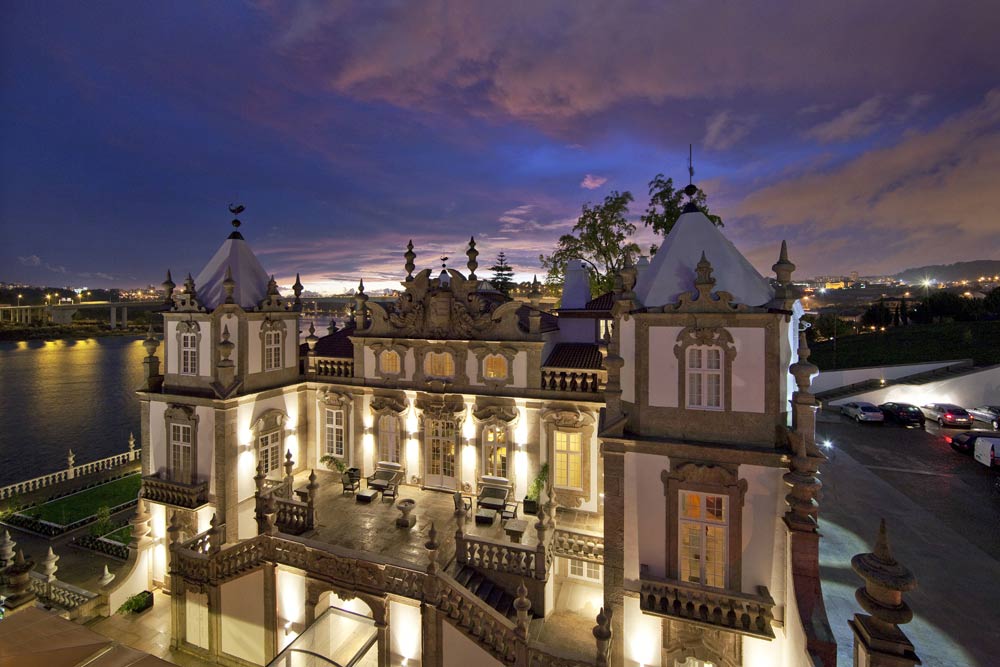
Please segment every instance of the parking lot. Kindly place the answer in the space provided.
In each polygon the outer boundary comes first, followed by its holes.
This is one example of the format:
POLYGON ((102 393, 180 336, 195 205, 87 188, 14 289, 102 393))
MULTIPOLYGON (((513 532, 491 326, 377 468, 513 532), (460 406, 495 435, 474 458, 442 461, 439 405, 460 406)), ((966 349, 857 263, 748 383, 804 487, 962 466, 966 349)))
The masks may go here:
POLYGON ((945 438, 962 431, 928 424, 925 430, 894 425, 858 424, 832 411, 820 412, 817 428, 818 441, 831 443, 827 451, 830 460, 822 469, 824 487, 820 498, 821 548, 821 574, 831 626, 837 638, 841 664, 851 664, 852 635, 845 621, 859 610, 853 592, 863 581, 849 568, 852 555, 872 549, 880 517, 887 520, 893 555, 916 574, 918 589, 905 595, 916 617, 905 629, 925 665, 993 665, 1000 650, 1000 494, 993 489, 999 473, 952 449, 945 438))

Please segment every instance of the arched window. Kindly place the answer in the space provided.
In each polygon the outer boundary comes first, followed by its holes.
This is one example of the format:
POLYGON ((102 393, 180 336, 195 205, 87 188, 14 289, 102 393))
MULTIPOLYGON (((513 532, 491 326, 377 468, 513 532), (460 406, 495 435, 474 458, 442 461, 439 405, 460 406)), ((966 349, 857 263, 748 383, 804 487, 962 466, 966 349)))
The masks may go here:
POLYGON ((436 378, 453 378, 455 371, 455 366, 454 359, 451 353, 447 352, 431 352, 426 355, 424 362, 424 371, 426 376, 436 378))
POLYGON ((399 425, 399 416, 392 414, 384 414, 379 418, 378 425, 378 434, 379 460, 398 463, 402 463, 401 454, 401 435, 399 425))
POLYGON ((687 362, 686 366, 687 382, 686 389, 687 407, 691 408, 713 410, 723 410, 723 350, 716 346, 692 346, 687 349, 687 362))
POLYGON ((500 477, 507 478, 508 474, 507 428, 503 426, 491 426, 483 428, 483 474, 500 477))
POLYGON ((507 360, 504 356, 497 354, 486 356, 484 362, 484 378, 489 379, 506 379, 508 375, 508 367, 507 360))
POLYGON ((381 372, 387 374, 399 374, 401 369, 401 362, 399 353, 393 350, 385 350, 380 353, 379 361, 381 372))

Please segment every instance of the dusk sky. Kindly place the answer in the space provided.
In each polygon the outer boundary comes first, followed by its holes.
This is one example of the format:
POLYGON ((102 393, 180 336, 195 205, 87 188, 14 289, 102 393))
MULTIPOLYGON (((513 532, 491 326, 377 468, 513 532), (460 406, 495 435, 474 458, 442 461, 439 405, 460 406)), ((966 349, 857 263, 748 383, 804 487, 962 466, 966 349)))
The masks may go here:
MULTIPOLYGON (((359 280, 379 288, 402 279, 405 243, 413 237, 419 269, 434 266, 442 253, 462 269, 467 238, 476 235, 484 268, 504 249, 521 276, 538 271, 537 256, 573 225, 583 203, 599 201, 612 190, 632 190, 635 221, 646 207, 648 181, 659 171, 685 185, 688 143, 694 144, 696 180, 725 222, 724 233, 766 274, 784 237, 800 277, 836 273, 882 274, 924 264, 1000 257, 1000 2, 975 2, 472 2, 198 2, 5 2, 0 18, 0 280, 71 286, 136 286, 161 282, 168 266, 179 284, 187 272, 197 273, 230 231, 228 202, 245 203, 243 233, 264 264, 286 286, 299 270, 307 289, 330 291, 359 280)), ((640 243, 657 242, 640 224, 640 243)))

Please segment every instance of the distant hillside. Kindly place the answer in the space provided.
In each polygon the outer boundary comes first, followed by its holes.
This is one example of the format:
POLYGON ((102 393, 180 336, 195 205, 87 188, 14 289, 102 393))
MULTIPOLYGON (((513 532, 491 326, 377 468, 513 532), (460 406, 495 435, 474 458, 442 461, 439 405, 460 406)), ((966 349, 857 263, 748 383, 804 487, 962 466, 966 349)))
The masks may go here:
POLYGON ((1000 274, 1000 260, 976 260, 944 265, 933 265, 907 269, 893 276, 908 283, 916 283, 928 278, 946 282, 967 279, 973 279, 980 276, 991 276, 1000 274))

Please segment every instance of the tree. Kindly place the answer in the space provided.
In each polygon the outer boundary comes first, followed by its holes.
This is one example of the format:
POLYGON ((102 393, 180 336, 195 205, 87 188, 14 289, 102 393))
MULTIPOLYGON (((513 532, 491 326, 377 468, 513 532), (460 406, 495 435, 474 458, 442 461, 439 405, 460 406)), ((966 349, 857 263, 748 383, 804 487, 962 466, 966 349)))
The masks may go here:
MULTIPOLYGON (((657 233, 666 236, 671 230, 683 211, 683 205, 684 189, 675 189, 672 178, 664 178, 663 174, 658 174, 649 183, 649 192, 650 200, 646 212, 641 218, 645 226, 650 227, 657 233)), ((721 217, 710 214, 707 205, 707 197, 701 189, 697 190, 692 200, 706 216, 717 226, 724 226, 721 217)))
POLYGON ((514 285, 513 276, 513 269, 508 263, 504 252, 502 250, 497 257, 496 263, 489 269, 494 273, 491 282, 495 288, 506 296, 509 296, 511 290, 514 285))
POLYGON ((571 233, 560 237, 555 251, 549 256, 539 255, 542 266, 548 271, 547 282, 552 283, 562 282, 567 262, 577 258, 587 264, 593 293, 602 294, 613 289, 614 278, 628 261, 634 261, 641 251, 638 245, 628 240, 636 230, 636 226, 628 221, 628 205, 634 200, 631 193, 612 191, 600 205, 584 204, 580 216, 571 233))

